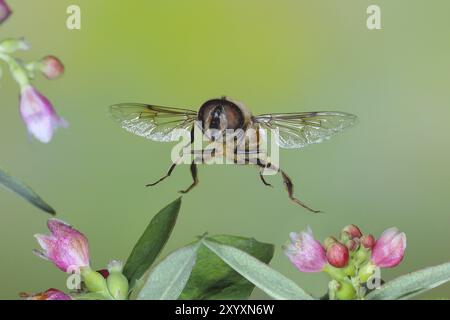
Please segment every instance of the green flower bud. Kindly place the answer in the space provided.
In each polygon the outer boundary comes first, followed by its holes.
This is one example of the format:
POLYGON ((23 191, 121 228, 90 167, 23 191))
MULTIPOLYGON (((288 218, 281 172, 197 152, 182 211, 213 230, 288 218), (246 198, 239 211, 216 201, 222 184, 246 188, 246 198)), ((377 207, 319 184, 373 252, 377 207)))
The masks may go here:
POLYGON ((84 283, 89 292, 108 294, 108 290, 106 281, 103 276, 99 273, 93 270, 89 267, 86 267, 81 269, 81 274, 83 278, 84 283))
POLYGON ((343 282, 339 282, 339 287, 336 292, 336 298, 340 300, 352 300, 356 298, 356 291, 352 284, 349 283, 345 281, 343 282))
POLYGON ((129 286, 128 280, 122 273, 114 272, 112 273, 111 273, 107 279, 107 283, 108 289, 112 297, 116 300, 125 300, 128 298, 128 294, 129 286))
POLYGON ((361 283, 366 283, 369 279, 375 272, 377 267, 370 262, 368 262, 368 263, 359 269, 358 277, 361 283))
POLYGON ((128 298, 128 294, 129 286, 128 279, 122 274, 123 266, 122 262, 114 260, 109 263, 108 267, 109 275, 107 279, 107 283, 108 289, 112 297, 117 300, 125 300, 128 298))

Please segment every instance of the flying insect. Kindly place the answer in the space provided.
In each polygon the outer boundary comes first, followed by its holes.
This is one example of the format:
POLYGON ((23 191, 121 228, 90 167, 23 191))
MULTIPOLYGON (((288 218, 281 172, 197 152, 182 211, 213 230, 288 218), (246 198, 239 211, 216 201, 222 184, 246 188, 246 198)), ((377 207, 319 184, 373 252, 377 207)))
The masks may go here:
MULTIPOLYGON (((191 139, 189 145, 193 144, 195 140, 195 129, 200 128, 203 139, 220 144, 228 144, 220 152, 210 153, 209 157, 223 155, 235 163, 241 164, 240 158, 244 157, 244 164, 252 164, 260 167, 260 177, 265 186, 271 186, 264 178, 263 171, 269 169, 281 174, 285 186, 290 200, 310 211, 316 213, 321 211, 313 209, 294 197, 294 186, 290 177, 279 167, 269 161, 265 148, 260 147, 265 139, 262 130, 276 130, 276 144, 282 148, 295 149, 302 148, 308 145, 320 143, 354 125, 357 121, 357 117, 351 113, 329 111, 315 112, 277 113, 254 116, 244 104, 225 97, 209 100, 202 104, 198 111, 187 109, 136 103, 125 103, 113 105, 110 110, 113 117, 120 124, 122 128, 136 135, 155 141, 163 142, 178 141, 180 136, 174 133, 180 130, 184 130, 190 133, 191 139), (251 130, 256 133, 256 139, 250 143, 245 137, 245 133, 251 130), (237 134, 227 135, 231 131, 238 132, 237 134), (230 139, 234 142, 230 148, 230 139), (250 157, 256 161, 248 161, 250 157)), ((204 155, 195 156, 189 167, 194 181, 187 189, 179 192, 186 193, 193 189, 199 182, 197 164, 205 163, 207 159, 204 155)), ((166 175, 155 182, 146 186, 154 186, 169 177, 177 165, 181 164, 181 157, 173 162, 166 175)))

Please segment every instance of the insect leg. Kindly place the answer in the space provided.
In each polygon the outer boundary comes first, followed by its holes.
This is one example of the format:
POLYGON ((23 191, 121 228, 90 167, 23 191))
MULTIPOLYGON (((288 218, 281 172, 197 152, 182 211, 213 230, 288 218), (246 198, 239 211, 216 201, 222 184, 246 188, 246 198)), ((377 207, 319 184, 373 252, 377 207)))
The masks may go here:
MULTIPOLYGON (((262 156, 264 156, 264 154, 260 154, 262 155, 258 155, 257 162, 256 164, 258 165, 260 169, 259 174, 260 178, 264 185, 271 187, 274 187, 264 179, 263 171, 270 167, 272 167, 272 165, 271 163, 267 163, 266 161, 262 159, 262 156)), ((276 167, 274 171, 278 171, 277 172, 280 170, 277 168, 276 167)))
POLYGON ((280 171, 282 175, 283 181, 289 196, 290 200, 308 210, 314 213, 319 213, 322 211, 318 211, 313 209, 309 207, 293 196, 294 187, 292 182, 290 178, 284 171, 280 169, 280 171))
POLYGON ((147 184, 146 187, 154 186, 158 184, 164 180, 169 177, 175 168, 179 163, 181 159, 182 158, 178 158, 176 162, 172 164, 168 171, 166 175, 161 178, 157 181, 153 183, 147 184))
MULTIPOLYGON (((179 156, 176 161, 172 164, 167 173, 164 177, 161 178, 157 181, 155 183, 147 184, 146 187, 154 186, 158 184, 167 178, 170 177, 171 174, 177 165, 180 164, 180 163, 183 158, 182 156, 179 156)), ((191 134, 191 141, 185 147, 185 148, 191 145, 194 141, 194 128, 192 128, 191 131, 190 136, 191 134)))
POLYGON ((185 194, 192 190, 198 183, 199 182, 198 177, 198 173, 197 166, 195 160, 191 163, 190 169, 193 180, 193 183, 185 190, 178 191, 181 192, 179 193, 185 194))
POLYGON ((261 167, 259 174, 260 178, 264 185, 268 186, 269 187, 274 187, 271 184, 266 181, 262 173, 263 169, 261 167))

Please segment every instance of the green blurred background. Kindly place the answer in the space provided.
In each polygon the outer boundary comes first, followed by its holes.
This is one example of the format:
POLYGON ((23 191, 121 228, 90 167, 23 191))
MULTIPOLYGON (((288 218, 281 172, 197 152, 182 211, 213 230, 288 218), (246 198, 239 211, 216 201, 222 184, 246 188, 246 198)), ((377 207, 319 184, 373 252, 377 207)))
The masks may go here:
MULTIPOLYGON (((34 84, 51 99, 60 114, 70 122, 70 129, 59 131, 50 145, 29 140, 18 114, 18 88, 9 76, 2 79, 0 128, 1 166, 27 182, 58 210, 58 217, 71 223, 89 237, 92 261, 95 267, 103 267, 112 258, 125 259, 152 216, 179 195, 175 192, 191 183, 188 166, 179 167, 171 178, 152 190, 142 186, 162 176, 170 164, 171 144, 151 142, 123 131, 108 115, 107 107, 113 103, 133 101, 196 109, 205 100, 225 94, 246 103, 254 113, 337 110, 355 113, 361 118, 358 126, 327 142, 300 150, 283 150, 280 163, 294 180, 298 197, 326 214, 314 215, 288 202, 280 177, 269 177, 275 186, 273 190, 262 185, 256 168, 231 166, 202 166, 199 173, 200 186, 184 198, 180 218, 164 254, 191 241, 204 231, 254 237, 258 240, 275 244, 276 253, 271 265, 312 293, 319 295, 326 290, 327 278, 320 274, 301 274, 292 267, 281 251, 290 231, 298 231, 310 224, 319 240, 337 232, 346 224, 353 223, 378 236, 386 227, 397 226, 408 235, 408 247, 404 263, 395 269, 382 271, 384 278, 389 279, 410 271, 449 260, 450 184, 449 118, 450 82, 449 1, 365 0, 200 1, 8 0, 15 13, 0 29, 0 38, 23 35, 33 44, 33 50, 20 56, 30 61, 50 53, 62 58, 66 66, 66 76, 59 81, 49 82, 40 77, 34 84), (370 32, 366 27, 366 8, 371 4, 381 5, 383 30, 370 32), (80 5, 82 12, 82 30, 72 32, 65 27, 66 9, 71 4, 80 5)), ((46 215, 9 192, 0 191, 0 284, 0 299, 15 299, 20 291, 37 292, 53 287, 65 289, 65 275, 30 252, 38 246, 32 234, 46 232, 46 215)), ((445 285, 421 298, 450 298, 450 285, 445 285)), ((255 290, 253 298, 267 298, 261 291, 255 290)))

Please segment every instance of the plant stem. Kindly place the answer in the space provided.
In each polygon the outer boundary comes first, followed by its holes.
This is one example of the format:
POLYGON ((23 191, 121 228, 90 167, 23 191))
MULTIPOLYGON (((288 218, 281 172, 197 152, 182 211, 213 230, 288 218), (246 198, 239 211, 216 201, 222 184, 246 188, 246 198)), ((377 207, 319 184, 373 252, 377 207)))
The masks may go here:
POLYGON ((5 53, 0 53, 0 60, 2 60, 8 64, 11 74, 15 80, 19 85, 22 88, 29 85, 30 83, 28 72, 18 60, 5 53))

